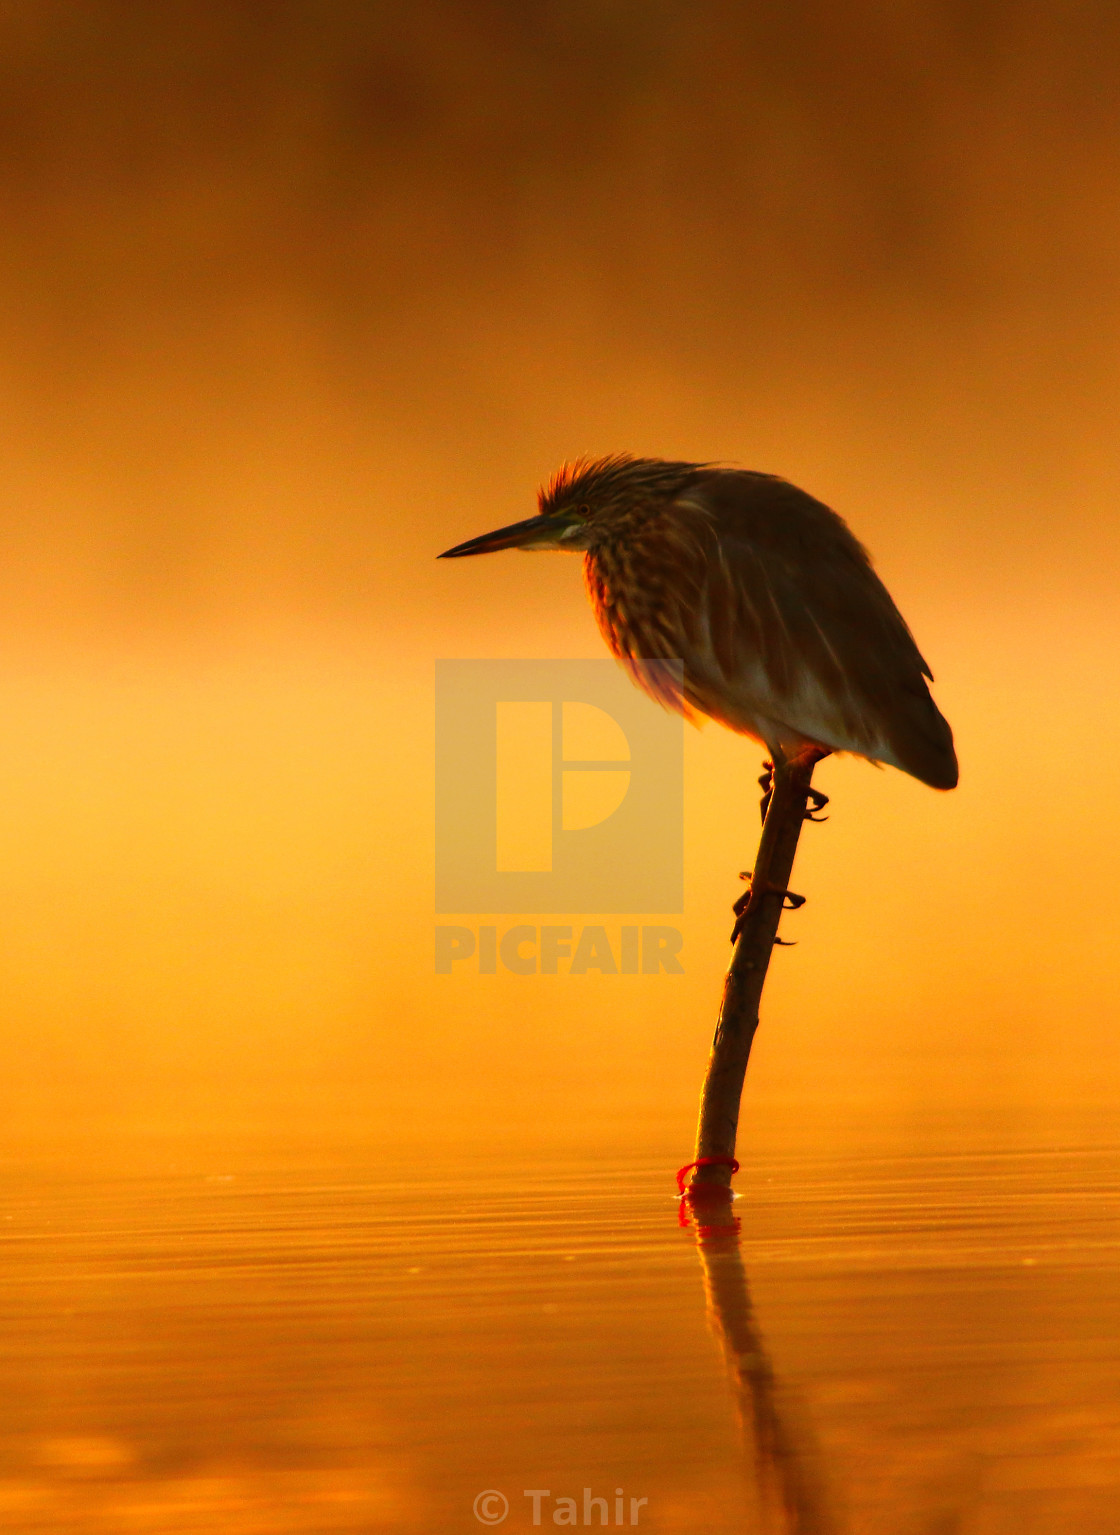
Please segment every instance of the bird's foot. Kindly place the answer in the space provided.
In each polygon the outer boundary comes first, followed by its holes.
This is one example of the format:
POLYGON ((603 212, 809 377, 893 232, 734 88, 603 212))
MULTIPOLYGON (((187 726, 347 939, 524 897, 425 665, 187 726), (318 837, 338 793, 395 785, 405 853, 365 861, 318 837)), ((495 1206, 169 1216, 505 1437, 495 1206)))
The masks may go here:
POLYGON ((804 815, 804 820, 816 823, 827 821, 829 817, 816 814, 829 803, 830 797, 813 788, 809 788, 807 792, 807 805, 804 815))
MULTIPOLYGON (((773 795, 774 783, 774 765, 771 760, 763 763, 764 771, 758 778, 758 782, 763 791, 760 804, 761 820, 765 823, 766 815, 773 795)), ((807 805, 804 816, 805 820, 819 823, 829 818, 818 814, 829 802, 829 797, 811 786, 807 791, 807 805)))
POLYGON ((774 775, 774 766, 772 761, 766 760, 763 765, 764 771, 757 780, 763 791, 760 804, 761 820, 765 822, 766 816, 773 793, 774 775))
MULTIPOLYGON (((766 881, 755 881, 750 871, 744 871, 739 876, 751 885, 733 904, 736 921, 730 940, 733 944, 737 941, 745 924, 754 900, 768 894, 779 894, 782 898, 782 910, 796 910, 805 904, 807 898, 766 881)), ((775 943, 784 946, 793 946, 776 937, 775 943)))

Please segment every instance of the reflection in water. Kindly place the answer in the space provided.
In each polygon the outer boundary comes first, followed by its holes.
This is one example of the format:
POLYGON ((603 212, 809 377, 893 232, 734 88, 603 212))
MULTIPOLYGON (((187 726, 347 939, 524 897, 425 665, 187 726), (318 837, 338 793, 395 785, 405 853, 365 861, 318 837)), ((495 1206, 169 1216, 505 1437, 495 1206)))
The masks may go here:
POLYGON ((753 1502, 751 1527, 775 1535, 834 1535, 842 1526, 828 1506, 819 1455, 811 1429, 797 1403, 776 1378, 752 1304, 740 1242, 740 1223, 729 1191, 705 1188, 702 1198, 692 1202, 687 1194, 681 1205, 681 1223, 693 1224, 704 1277, 709 1323, 720 1341, 736 1395, 745 1446, 755 1468, 748 1495, 753 1502))

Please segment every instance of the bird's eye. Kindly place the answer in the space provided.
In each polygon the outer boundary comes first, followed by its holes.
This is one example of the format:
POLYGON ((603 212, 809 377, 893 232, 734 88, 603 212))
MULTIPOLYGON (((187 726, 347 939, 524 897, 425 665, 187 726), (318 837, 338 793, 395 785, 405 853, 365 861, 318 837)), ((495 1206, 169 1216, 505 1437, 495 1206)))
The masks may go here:
POLYGON ((590 516, 590 507, 584 503, 575 508, 577 515, 585 517, 590 516))

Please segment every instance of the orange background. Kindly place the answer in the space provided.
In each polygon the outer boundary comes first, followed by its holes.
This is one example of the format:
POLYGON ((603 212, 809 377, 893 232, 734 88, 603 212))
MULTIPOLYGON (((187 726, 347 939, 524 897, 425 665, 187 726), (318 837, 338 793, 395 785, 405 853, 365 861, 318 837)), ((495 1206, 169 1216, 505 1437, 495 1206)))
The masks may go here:
POLYGON ((432 670, 435 657, 600 655, 575 559, 515 554, 437 565, 439 549, 531 512, 535 487, 565 457, 616 450, 739 463, 784 474, 839 509, 869 547, 932 665, 962 761, 961 789, 947 797, 853 760, 822 767, 833 819, 807 833, 794 885, 812 899, 785 927, 801 946, 777 957, 749 1087, 758 1133, 816 1140, 916 1133, 943 1108, 978 1137, 996 1116, 1064 1137, 1082 1107, 1113 1102, 1120 1084, 1115 871, 1120 853, 1117 448, 1120 288, 1120 20, 1112 6, 785 5, 227 4, 10 4, 0 10, 0 891, 0 1108, 26 1131, 78 1125, 314 1128, 343 1121, 387 1136, 599 1139, 634 1126, 686 1149, 727 949, 728 910, 757 837, 757 749, 712 727, 687 739, 685 977, 435 977, 432 972, 432 670))

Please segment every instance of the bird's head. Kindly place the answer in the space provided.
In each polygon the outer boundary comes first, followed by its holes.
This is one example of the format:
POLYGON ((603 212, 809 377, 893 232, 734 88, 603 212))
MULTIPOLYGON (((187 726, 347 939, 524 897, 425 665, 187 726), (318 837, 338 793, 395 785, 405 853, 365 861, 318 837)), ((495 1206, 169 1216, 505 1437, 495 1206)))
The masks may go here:
POLYGON ((673 497, 703 469, 700 465, 617 455, 597 460, 581 460, 563 466, 538 493, 538 515, 464 542, 442 553, 439 558, 453 558, 507 549, 587 551, 613 534, 641 508, 673 497))

